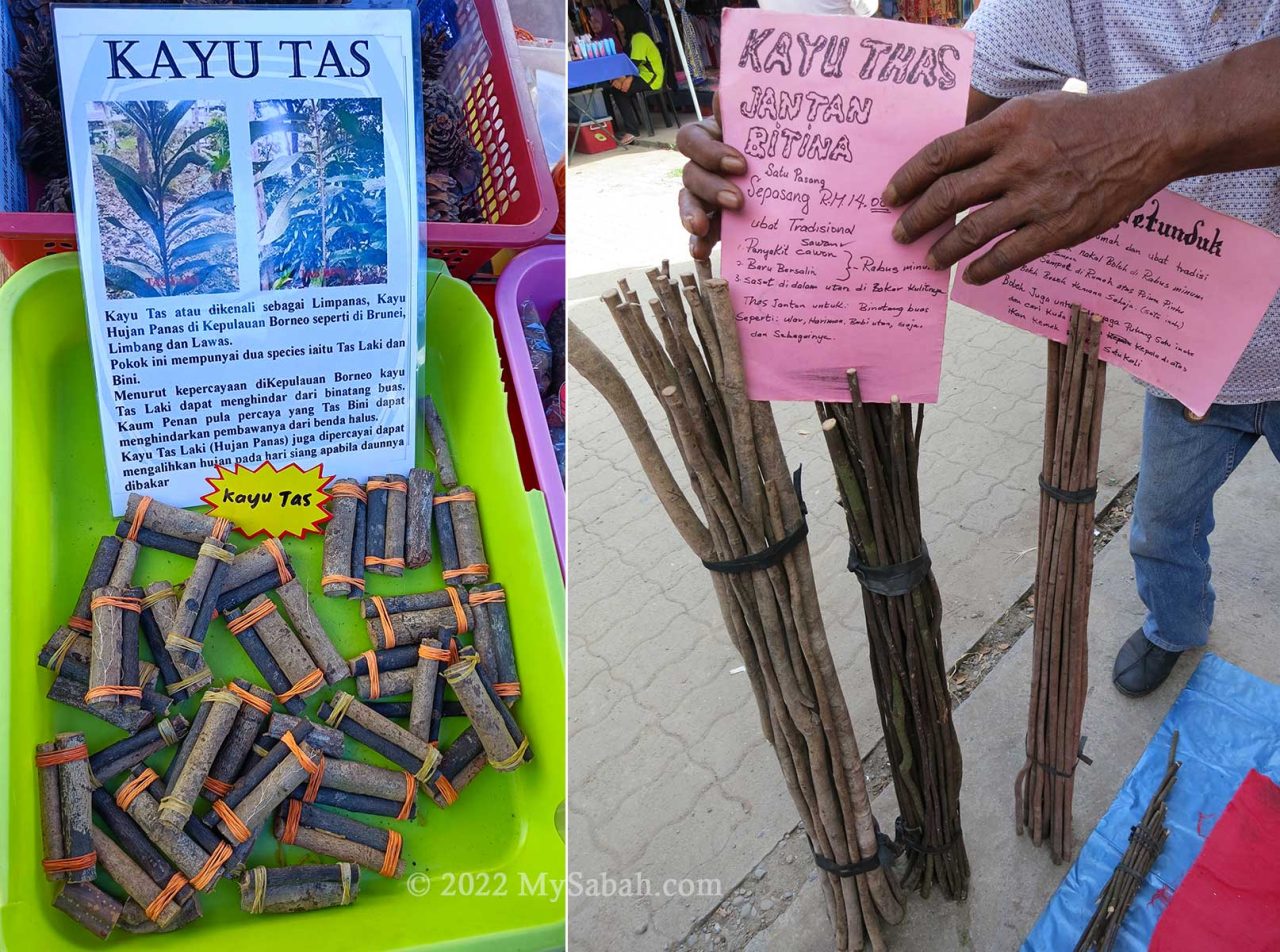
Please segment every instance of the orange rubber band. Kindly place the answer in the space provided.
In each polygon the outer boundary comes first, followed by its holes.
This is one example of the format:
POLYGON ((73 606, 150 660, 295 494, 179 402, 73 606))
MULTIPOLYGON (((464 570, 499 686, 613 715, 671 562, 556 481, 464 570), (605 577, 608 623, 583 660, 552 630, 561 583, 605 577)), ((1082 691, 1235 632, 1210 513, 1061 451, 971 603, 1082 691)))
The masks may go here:
POLYGON ((316 769, 311 774, 306 788, 303 795, 304 802, 310 803, 314 803, 321 787, 326 764, 325 756, 321 755, 316 769))
POLYGON ((143 525, 145 514, 152 501, 152 497, 148 496, 142 496, 135 511, 135 515, 126 538, 130 541, 137 541, 138 534, 143 525))
POLYGON ((404 774, 406 782, 406 795, 400 811, 395 818, 397 820, 405 820, 409 818, 417 791, 417 782, 415 777, 405 770, 404 774))
POLYGON ((280 841, 287 845, 293 845, 299 828, 302 803, 295 799, 289 799, 285 822, 280 841))
POLYGON ((240 698, 242 702, 257 710, 263 714, 269 716, 272 712, 271 703, 242 688, 233 682, 227 684, 227 690, 240 698))
POLYGON ((321 586, 332 584, 347 584, 361 591, 365 590, 365 580, 349 576, 333 574, 334 575, 322 575, 321 586))
POLYGON ((450 652, 442 648, 435 648, 428 645, 424 642, 419 643, 418 656, 423 659, 434 660, 447 663, 451 661, 451 656, 450 652))
POLYGON ((313 776, 320 772, 322 768, 317 765, 302 749, 290 731, 286 731, 281 738, 281 742, 286 745, 307 773, 313 776))
POLYGON ((73 747, 36 754, 35 763, 37 767, 50 767, 89 758, 87 744, 83 743, 73 747))
POLYGON ((103 596, 91 600, 89 609, 94 610, 98 608, 112 606, 128 611, 137 612, 141 611, 140 599, 136 598, 103 596))
POLYGON ((231 523, 227 518, 219 517, 214 520, 213 526, 210 534, 220 542, 224 541, 231 527, 231 523))
POLYGON ((437 496, 433 497, 433 504, 437 504, 466 501, 473 503, 476 499, 475 493, 471 491, 464 491, 442 496, 437 496))
POLYGON ((353 497, 363 501, 367 501, 367 493, 358 484, 344 483, 339 483, 323 491, 331 497, 353 497))
POLYGON ((369 649, 358 656, 366 659, 367 667, 367 674, 369 681, 369 695, 371 700, 377 700, 380 696, 380 683, 378 663, 376 653, 373 649, 369 649))
MULTIPOLYGON (((215 848, 204 865, 194 878, 190 881, 192 886, 199 891, 203 891, 211 884, 218 874, 221 868, 231 856, 233 851, 229 844, 221 841, 215 848)), ((221 803, 221 800, 214 803, 221 803)))
POLYGON ((84 696, 84 702, 88 704, 106 697, 121 696, 142 699, 142 690, 141 686, 119 685, 102 685, 89 689, 84 696))
POLYGON ((396 643, 395 634, 390 617, 386 609, 384 601, 381 596, 372 596, 371 600, 377 612, 380 621, 383 627, 385 647, 390 648, 394 647, 396 643))
POLYGON ((252 833, 233 810, 224 800, 215 800, 212 805, 213 810, 223 821, 229 834, 237 844, 242 844, 252 837, 252 833))
POLYGON ((204 788, 218 797, 225 797, 233 787, 232 783, 218 780, 210 777, 206 777, 203 783, 204 788))
POLYGON ((87 633, 92 633, 93 625, 91 620, 81 618, 73 616, 67 620, 66 627, 78 632, 87 633))
POLYGON ((501 589, 481 592, 474 592, 469 594, 469 601, 471 605, 501 602, 506 602, 505 590, 501 589))
POLYGON ((50 873, 83 871, 95 866, 97 859, 96 850, 79 856, 59 859, 47 859, 42 861, 44 870, 50 873))
POLYGON ((296 683, 288 690, 281 694, 277 695, 277 699, 283 704, 294 698, 304 695, 325 683, 322 670, 317 668, 296 683))
POLYGON ((447 778, 442 774, 437 777, 436 784, 436 788, 440 795, 446 806, 450 806, 458 800, 458 793, 447 778))
POLYGON ((457 589, 453 586, 446 586, 445 590, 448 594, 454 611, 457 622, 457 632, 459 635, 464 634, 469 630, 465 613, 457 589))
POLYGON ((495 694, 499 697, 519 697, 521 693, 521 685, 519 681, 513 682, 499 682, 492 685, 495 694))
POLYGON ((473 564, 442 572, 442 576, 445 581, 465 575, 475 574, 488 576, 490 566, 486 563, 473 563, 473 564))
POLYGON ((407 492, 407 484, 403 481, 369 480, 366 484, 366 491, 383 490, 402 492, 407 492))
POLYGON ((449 642, 448 652, 449 654, 449 664, 456 664, 460 661, 459 645, 456 638, 451 638, 449 642))
POLYGON ((187 879, 180 873, 175 872, 165 886, 150 904, 145 908, 144 913, 148 919, 154 922, 158 921, 165 908, 176 896, 187 883, 187 879))
POLYGON ((388 844, 384 855, 382 867, 379 872, 383 876, 389 878, 395 878, 400 857, 402 845, 402 835, 397 831, 388 829, 388 844))
POLYGON ((239 617, 227 623, 227 630, 234 635, 238 635, 277 610, 275 603, 268 599, 239 617))
POLYGON ((269 537, 263 544, 275 561, 281 585, 286 584, 294 577, 288 566, 285 554, 277 539, 269 537))
POLYGON ((403 558, 384 558, 373 556, 366 556, 364 561, 365 567, 376 566, 382 566, 401 569, 405 568, 405 562, 403 558))
POLYGON ((124 784, 117 790, 115 798, 117 805, 123 810, 127 812, 128 808, 141 792, 147 789, 151 784, 160 778, 154 769, 148 767, 141 774, 124 784))

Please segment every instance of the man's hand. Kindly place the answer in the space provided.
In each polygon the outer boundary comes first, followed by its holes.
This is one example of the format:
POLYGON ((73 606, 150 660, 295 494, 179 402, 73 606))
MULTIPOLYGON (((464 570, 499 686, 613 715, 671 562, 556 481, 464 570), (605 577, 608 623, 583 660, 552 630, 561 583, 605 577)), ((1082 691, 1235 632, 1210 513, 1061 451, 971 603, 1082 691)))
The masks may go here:
POLYGON ((964 281, 983 285, 1055 250, 1070 247, 1106 231, 1179 175, 1174 156, 1172 125, 1180 114, 1147 86, 1131 91, 1108 95, 1047 93, 1008 101, 981 120, 933 141, 905 164, 890 180, 882 199, 892 207, 909 203, 894 230, 895 240, 909 244, 945 222, 953 224, 929 249, 928 266, 944 270, 1001 235, 1006 235, 965 270, 964 281), (956 213, 989 202, 954 224, 956 213))
POLYGON ((743 196, 739 188, 722 176, 745 174, 747 167, 745 157, 737 150, 724 144, 720 122, 718 93, 713 101, 714 118, 683 126, 677 135, 677 147, 689 160, 683 170, 683 187, 678 200, 682 223, 690 235, 690 250, 693 258, 707 259, 720 237, 720 221, 718 213, 721 209, 737 210, 743 206, 743 196))

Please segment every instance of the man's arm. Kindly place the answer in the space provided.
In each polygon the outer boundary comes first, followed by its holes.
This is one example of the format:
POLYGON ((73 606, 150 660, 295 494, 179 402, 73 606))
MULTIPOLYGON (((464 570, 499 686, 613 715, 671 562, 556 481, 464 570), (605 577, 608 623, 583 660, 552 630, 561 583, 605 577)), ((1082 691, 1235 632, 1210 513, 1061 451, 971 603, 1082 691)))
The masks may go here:
POLYGON ((1117 94, 1085 96, 1068 93, 1049 93, 1012 100, 974 122, 975 104, 971 95, 969 126, 931 142, 896 173, 883 193, 886 204, 907 206, 895 230, 895 239, 909 244, 973 206, 985 205, 948 229, 929 250, 928 264, 945 269, 1003 234, 1003 238, 967 268, 963 280, 984 284, 1052 251, 1072 246, 1105 231, 1169 183, 1188 176, 1280 165, 1280 101, 1273 95, 1280 82, 1280 37, 1257 43, 1206 65, 1117 94))

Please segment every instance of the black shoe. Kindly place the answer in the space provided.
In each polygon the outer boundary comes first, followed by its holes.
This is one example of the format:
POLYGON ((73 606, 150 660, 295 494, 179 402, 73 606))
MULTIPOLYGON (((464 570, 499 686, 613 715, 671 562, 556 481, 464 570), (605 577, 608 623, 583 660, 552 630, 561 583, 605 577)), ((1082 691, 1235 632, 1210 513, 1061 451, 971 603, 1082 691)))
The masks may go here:
POLYGON ((1122 694, 1131 697, 1142 697, 1152 692, 1166 680, 1180 657, 1181 653, 1160 648, 1146 639, 1143 629, 1139 628, 1127 639, 1118 652, 1113 669, 1113 683, 1122 694))

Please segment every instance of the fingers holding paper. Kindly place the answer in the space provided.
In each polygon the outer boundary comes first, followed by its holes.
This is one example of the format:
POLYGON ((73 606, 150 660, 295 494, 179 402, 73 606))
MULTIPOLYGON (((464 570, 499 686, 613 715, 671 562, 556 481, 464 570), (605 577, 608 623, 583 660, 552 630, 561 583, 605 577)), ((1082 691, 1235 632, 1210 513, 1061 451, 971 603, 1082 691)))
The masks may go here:
POLYGON ((682 225, 691 234, 690 249, 694 258, 706 259, 719 240, 720 228, 718 212, 722 210, 737 210, 743 206, 742 191, 726 176, 739 176, 746 173, 746 158, 736 149, 724 144, 722 130, 719 120, 719 101, 717 96, 713 108, 716 116, 682 127, 677 137, 677 147, 689 160, 683 168, 683 185, 678 201, 682 225))

